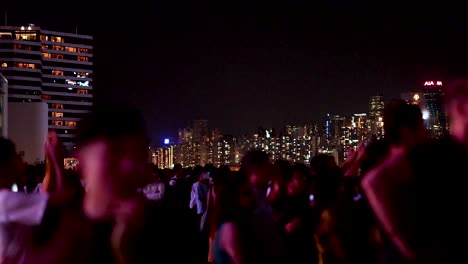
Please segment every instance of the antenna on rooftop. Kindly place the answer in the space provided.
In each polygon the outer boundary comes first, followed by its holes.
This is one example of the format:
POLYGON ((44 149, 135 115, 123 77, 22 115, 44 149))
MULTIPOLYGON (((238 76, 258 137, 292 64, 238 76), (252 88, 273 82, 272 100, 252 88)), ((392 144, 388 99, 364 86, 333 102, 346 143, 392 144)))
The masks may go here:
POLYGON ((4 21, 6 27, 7 25, 7 11, 5 11, 4 17, 4 21))
POLYGON ((79 26, 75 25, 75 34, 79 35, 78 34, 78 27, 79 26))

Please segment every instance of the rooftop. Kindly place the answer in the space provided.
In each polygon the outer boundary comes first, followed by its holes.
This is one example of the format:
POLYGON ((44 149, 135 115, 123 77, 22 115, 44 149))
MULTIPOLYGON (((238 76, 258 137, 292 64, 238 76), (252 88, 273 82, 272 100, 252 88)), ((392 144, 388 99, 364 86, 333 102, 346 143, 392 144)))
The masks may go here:
POLYGON ((63 32, 53 31, 41 29, 40 27, 33 24, 28 24, 30 25, 16 26, 0 26, 0 30, 17 31, 26 31, 24 32, 33 31, 39 31, 46 34, 52 34, 62 36, 72 37, 92 40, 94 38, 92 37, 93 36, 80 34, 63 32))

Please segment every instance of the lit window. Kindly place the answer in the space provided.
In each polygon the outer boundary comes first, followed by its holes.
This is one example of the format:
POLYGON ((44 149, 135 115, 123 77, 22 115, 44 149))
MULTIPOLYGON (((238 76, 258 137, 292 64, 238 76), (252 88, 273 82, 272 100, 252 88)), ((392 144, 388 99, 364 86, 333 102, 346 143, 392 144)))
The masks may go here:
POLYGON ((83 72, 74 72, 75 75, 79 78, 84 78, 88 77, 89 73, 83 72))
POLYGON ((88 61, 88 57, 80 56, 78 56, 77 59, 79 61, 86 61, 87 62, 88 61))
POLYGON ((41 49, 49 49, 49 45, 41 45, 41 49))
POLYGON ((64 51, 64 47, 55 45, 51 48, 54 50, 64 51))
POLYGON ((49 53, 42 53, 42 57, 45 58, 51 58, 51 54, 49 53))
POLYGON ((75 127, 77 126, 76 121, 66 121, 65 124, 66 126, 70 126, 75 127))
POLYGON ((88 94, 88 90, 86 89, 77 89, 77 93, 80 94, 88 94))
POLYGON ((40 38, 41 41, 48 41, 49 37, 45 35, 41 35, 40 38))
POLYGON ((15 66, 19 68, 25 68, 34 69, 36 68, 35 64, 25 63, 15 63, 15 66))
POLYGON ((70 52, 76 52, 76 48, 72 47, 65 47, 65 51, 70 52))
POLYGON ((0 32, 0 39, 12 39, 12 33, 8 32, 0 32))
POLYGON ((62 104, 52 104, 52 108, 55 109, 64 109, 64 105, 62 104))
POLYGON ((89 53, 88 50, 89 49, 83 48, 77 48, 77 52, 80 53, 89 53))
POLYGON ((61 112, 52 112, 52 117, 62 118, 63 117, 63 113, 61 112))
POLYGON ((16 39, 19 40, 25 40, 29 41, 32 40, 36 40, 36 33, 17 33, 16 35, 16 39))
POLYGON ((62 37, 52 36, 50 38, 52 42, 58 42, 63 43, 64 41, 64 39, 62 37))
POLYGON ((65 82, 70 85, 75 85, 78 83, 76 81, 68 79, 66 79, 65 82))
POLYGON ((52 125, 57 126, 63 126, 63 121, 59 120, 53 120, 52 123, 52 125))
POLYGON ((64 58, 63 55, 59 54, 52 54, 52 58, 57 59, 63 59, 64 58))
POLYGON ((52 70, 52 74, 58 76, 64 76, 64 72, 60 70, 52 70))
POLYGON ((5 68, 8 67, 7 62, 6 64, 5 62, 1 64, 1 67, 5 68))
POLYGON ((45 100, 51 100, 51 96, 49 95, 42 95, 42 99, 45 100))
POLYGON ((85 82, 81 81, 79 81, 76 83, 80 86, 87 87, 89 87, 90 84, 89 81, 83 81, 85 82))

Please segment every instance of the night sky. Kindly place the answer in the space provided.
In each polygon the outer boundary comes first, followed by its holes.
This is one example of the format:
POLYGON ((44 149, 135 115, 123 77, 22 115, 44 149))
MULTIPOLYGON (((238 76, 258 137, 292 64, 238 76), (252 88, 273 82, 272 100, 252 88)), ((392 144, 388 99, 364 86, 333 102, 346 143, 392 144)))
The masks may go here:
POLYGON ((8 9, 8 25, 19 25, 32 23, 50 30, 74 32, 77 24, 79 33, 93 35, 95 39, 95 94, 96 104, 110 99, 128 100, 141 109, 147 119, 154 145, 158 145, 165 136, 175 136, 178 128, 187 126, 192 119, 204 118, 209 120, 210 127, 236 135, 253 131, 259 126, 278 127, 288 123, 304 124, 317 119, 326 112, 344 114, 367 111, 368 96, 383 93, 387 100, 398 96, 401 92, 416 88, 426 79, 446 81, 456 77, 468 77, 468 24, 458 7, 430 6, 413 3, 386 5, 377 0, 372 4, 355 1, 330 1, 326 4, 311 4, 320 1, 285 1, 281 4, 253 1, 146 1, 134 0, 100 7, 87 0, 75 1, 11 1, 4 6, 4 0, 0 6, 0 18, 8 9))

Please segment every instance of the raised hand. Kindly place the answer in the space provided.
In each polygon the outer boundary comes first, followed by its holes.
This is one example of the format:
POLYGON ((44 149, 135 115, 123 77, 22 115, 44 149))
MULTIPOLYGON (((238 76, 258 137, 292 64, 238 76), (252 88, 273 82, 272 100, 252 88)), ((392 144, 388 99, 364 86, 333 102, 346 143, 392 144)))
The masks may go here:
POLYGON ((46 175, 43 186, 43 191, 48 192, 55 192, 63 189, 63 159, 61 147, 62 147, 60 142, 55 131, 51 130, 48 133, 45 145, 46 161, 46 175))

